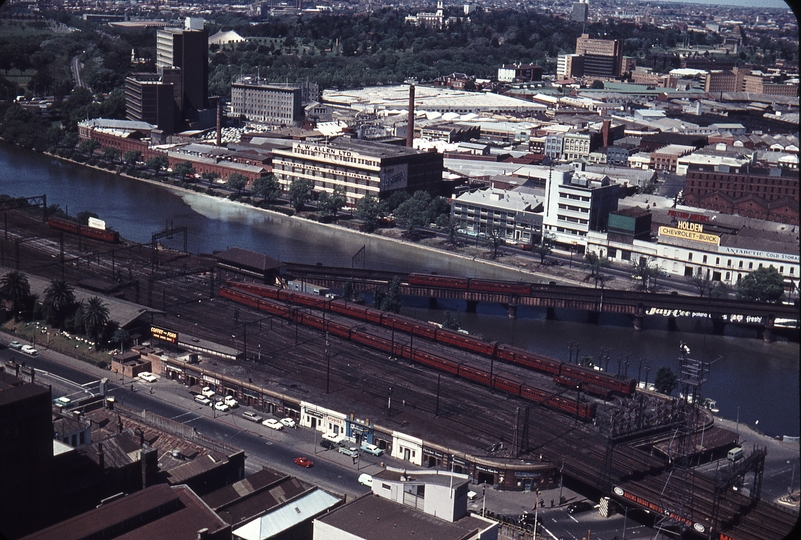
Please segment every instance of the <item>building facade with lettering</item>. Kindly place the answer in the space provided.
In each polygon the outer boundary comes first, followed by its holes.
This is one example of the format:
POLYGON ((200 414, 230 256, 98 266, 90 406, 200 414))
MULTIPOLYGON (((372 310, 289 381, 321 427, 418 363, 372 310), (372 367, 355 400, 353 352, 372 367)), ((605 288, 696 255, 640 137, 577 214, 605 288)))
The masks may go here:
POLYGON ((326 144, 296 142, 289 148, 273 150, 273 172, 284 190, 288 191, 293 181, 304 179, 313 181, 315 191, 331 193, 339 187, 344 188, 347 206, 353 206, 364 196, 371 194, 377 198, 384 198, 397 191, 404 190, 411 193, 422 189, 434 196, 442 194, 443 155, 435 152, 420 152, 407 147, 357 140, 339 140, 326 144))
POLYGON ((649 264, 656 264, 668 276, 688 277, 701 275, 732 286, 749 273, 759 268, 773 266, 784 278, 786 295, 797 298, 801 268, 801 258, 798 251, 797 234, 776 224, 750 221, 738 216, 725 216, 701 210, 681 207, 664 211, 654 210, 656 237, 649 240, 630 238, 608 232, 590 232, 587 237, 587 252, 595 252, 611 261, 635 263, 644 258, 649 264))

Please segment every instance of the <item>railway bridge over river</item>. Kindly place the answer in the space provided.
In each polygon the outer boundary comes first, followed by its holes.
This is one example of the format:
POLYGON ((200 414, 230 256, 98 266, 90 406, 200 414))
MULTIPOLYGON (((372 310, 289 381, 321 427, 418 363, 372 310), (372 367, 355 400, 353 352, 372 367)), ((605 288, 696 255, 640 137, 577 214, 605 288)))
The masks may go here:
POLYGON ((711 319, 714 333, 721 333, 728 323, 757 326, 766 342, 772 340, 776 329, 780 327, 799 328, 799 306, 792 305, 749 302, 733 299, 725 299, 611 289, 520 282, 476 280, 432 275, 408 274, 371 270, 327 267, 286 263, 287 275, 319 286, 340 289, 350 282, 355 292, 370 292, 378 289, 386 291, 394 277, 401 279, 401 295, 429 297, 434 304, 437 299, 461 300, 466 302, 468 311, 474 311, 478 302, 490 302, 505 305, 510 318, 516 318, 518 306, 547 308, 548 317, 555 317, 555 309, 572 309, 587 311, 590 322, 597 322, 601 313, 623 314, 631 317, 635 329, 641 329, 645 316, 667 316, 669 326, 675 325, 675 319, 685 317, 711 319))

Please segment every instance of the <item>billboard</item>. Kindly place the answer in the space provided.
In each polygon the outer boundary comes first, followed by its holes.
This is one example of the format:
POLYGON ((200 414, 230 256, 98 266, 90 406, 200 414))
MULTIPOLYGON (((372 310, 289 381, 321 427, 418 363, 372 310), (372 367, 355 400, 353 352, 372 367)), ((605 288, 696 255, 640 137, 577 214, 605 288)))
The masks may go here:
POLYGON ((176 332, 162 328, 157 326, 151 325, 150 331, 152 338, 171 343, 177 343, 178 339, 178 334, 176 332))
POLYGON ((408 163, 404 163, 384 167, 380 173, 380 191, 386 191, 402 189, 406 189, 408 185, 408 163))
POLYGON ((719 245, 720 237, 716 235, 700 232, 696 230, 691 230, 680 228, 661 226, 659 228, 659 233, 660 239, 667 237, 716 245, 719 245))
POLYGON ((105 221, 93 217, 89 217, 88 220, 88 227, 98 229, 102 230, 106 230, 106 225, 105 221))

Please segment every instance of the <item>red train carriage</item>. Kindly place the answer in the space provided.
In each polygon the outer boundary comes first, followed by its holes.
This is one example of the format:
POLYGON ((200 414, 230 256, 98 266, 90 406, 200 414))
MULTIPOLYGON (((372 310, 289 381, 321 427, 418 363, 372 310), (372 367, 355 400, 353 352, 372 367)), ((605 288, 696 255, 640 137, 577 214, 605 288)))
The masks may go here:
POLYGON ((383 312, 381 318, 381 324, 386 327, 399 331, 409 333, 417 337, 422 337, 433 340, 436 339, 437 326, 427 323, 422 323, 414 319, 391 313, 383 312))
POLYGON ((344 338, 350 339, 351 333, 351 328, 347 326, 328 320, 326 323, 326 330, 333 335, 344 338))
POLYGON ((459 367, 459 375, 462 377, 489 387, 490 376, 488 372, 468 365, 461 364, 459 367))
POLYGON ((586 393, 606 400, 610 399, 613 390, 597 384, 582 381, 562 375, 555 375, 553 381, 562 386, 578 389, 586 393))
POLYGON ((275 286, 263 285, 258 284, 230 281, 226 283, 227 287, 244 291, 264 297, 275 299, 279 299, 279 294, 280 288, 275 286))
POLYGON ((493 292, 514 294, 523 295, 530 295, 531 291, 531 285, 526 283, 517 282, 501 281, 480 280, 471 278, 468 284, 468 289, 471 290, 486 292, 493 292))
POLYGON ((496 351, 496 357, 502 360, 519 365, 531 368, 535 370, 551 374, 557 374, 560 370, 562 362, 555 359, 540 356, 528 351, 510 345, 502 344, 498 344, 496 351))
POLYGON ((633 379, 622 377, 618 377, 586 367, 569 364, 563 364, 559 374, 585 382, 595 384, 609 389, 627 396, 633 394, 635 390, 636 383, 633 379))
POLYGON ((47 223, 51 228, 97 240, 114 243, 118 243, 120 239, 118 232, 106 229, 99 229, 79 224, 75 222, 54 217, 48 219, 47 223))
POLYGON ((447 276, 442 276, 434 274, 423 274, 411 273, 408 277, 408 283, 411 285, 463 289, 468 289, 469 280, 467 278, 463 278, 447 276))
POLYGON ((493 388, 494 388, 516 395, 520 395, 521 391, 521 384, 502 377, 497 376, 493 376, 493 388))
POLYGON ((411 352, 413 361, 441 371, 453 374, 458 374, 460 365, 455 362, 443 358, 420 350, 415 350, 411 352))
POLYGON ((351 331, 351 340, 362 344, 388 353, 392 353, 392 341, 358 331, 351 331))
POLYGON ((382 311, 371 308, 359 304, 349 303, 342 300, 335 300, 330 302, 329 306, 331 311, 343 315, 353 318, 379 324, 381 323, 381 319, 382 311))
POLYGON ((447 329, 442 328, 436 330, 436 340, 468 351, 489 356, 493 355, 497 346, 497 342, 485 342, 478 339, 462 333, 447 329))

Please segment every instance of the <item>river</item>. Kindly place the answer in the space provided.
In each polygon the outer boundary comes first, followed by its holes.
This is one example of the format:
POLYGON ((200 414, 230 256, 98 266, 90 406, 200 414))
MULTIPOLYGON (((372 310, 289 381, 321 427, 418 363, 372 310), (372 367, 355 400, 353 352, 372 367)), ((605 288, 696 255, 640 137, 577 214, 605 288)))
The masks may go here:
MULTIPOLYGON (((236 246, 264 253, 279 260, 309 264, 350 267, 354 256, 364 246, 364 267, 383 270, 412 271, 511 279, 520 279, 519 271, 500 268, 363 235, 257 210, 237 203, 155 185, 56 160, 0 142, 0 193, 28 197, 46 194, 48 205, 56 204, 73 216, 84 210, 93 211, 130 241, 147 242, 170 221, 176 227, 188 227, 188 249, 194 253, 207 253, 236 246)), ((679 331, 667 331, 658 319, 646 319, 644 331, 634 331, 628 318, 602 315, 599 325, 586 324, 581 313, 557 311, 557 320, 546 320, 543 310, 519 308, 517 320, 509 320, 502 306, 481 304, 476 313, 465 313, 463 304, 442 302, 433 310, 423 301, 404 306, 403 313, 425 320, 443 321, 445 310, 458 311, 462 326, 469 331, 565 360, 580 347, 581 355, 609 352, 609 371, 617 371, 617 357, 629 361, 628 375, 645 380, 647 364, 651 366, 649 381, 653 381, 658 366, 668 365, 676 372, 679 342, 688 343, 692 357, 712 363, 708 382, 703 386, 703 395, 716 400, 722 417, 744 423, 768 435, 798 436, 801 431, 799 407, 799 343, 782 341, 768 344, 751 337, 713 335, 703 321, 680 321, 679 331)), ((178 248, 183 239, 175 239, 178 248)))

